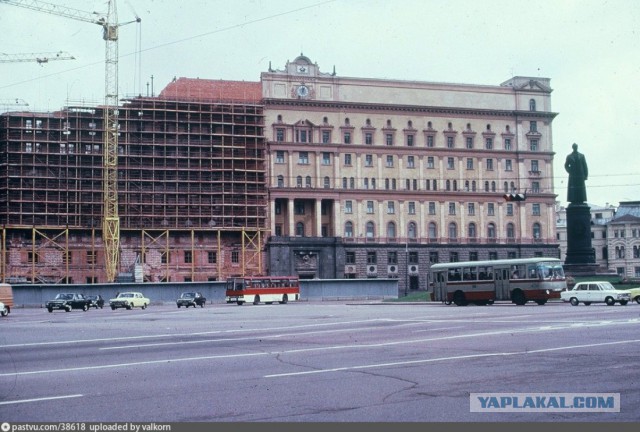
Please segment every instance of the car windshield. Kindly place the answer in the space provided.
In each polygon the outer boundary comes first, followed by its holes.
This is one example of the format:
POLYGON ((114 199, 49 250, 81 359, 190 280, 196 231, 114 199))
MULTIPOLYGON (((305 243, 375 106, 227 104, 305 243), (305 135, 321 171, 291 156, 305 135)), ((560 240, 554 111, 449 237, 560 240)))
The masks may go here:
POLYGON ((615 290, 616 288, 609 282, 604 282, 600 284, 602 290, 615 290))
POLYGON ((55 299, 60 300, 69 300, 73 299, 73 294, 69 294, 61 293, 62 294, 58 294, 55 299))
POLYGON ((189 292, 191 293, 183 293, 181 297, 184 298, 195 298, 195 293, 193 293, 189 292))

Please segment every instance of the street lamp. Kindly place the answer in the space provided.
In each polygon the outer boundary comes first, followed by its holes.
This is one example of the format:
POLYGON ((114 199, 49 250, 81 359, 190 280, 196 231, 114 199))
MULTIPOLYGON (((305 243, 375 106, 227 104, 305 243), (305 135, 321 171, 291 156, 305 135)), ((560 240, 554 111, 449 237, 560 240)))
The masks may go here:
POLYGON ((405 297, 408 296, 409 275, 409 263, 408 242, 408 238, 405 244, 405 264, 406 262, 405 270, 405 297))

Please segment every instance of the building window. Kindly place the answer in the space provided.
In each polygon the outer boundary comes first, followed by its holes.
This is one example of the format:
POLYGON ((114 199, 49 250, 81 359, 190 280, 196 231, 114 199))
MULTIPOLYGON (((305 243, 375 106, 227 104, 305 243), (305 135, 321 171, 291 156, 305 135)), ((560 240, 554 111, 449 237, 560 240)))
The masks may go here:
POLYGON ((377 256, 376 252, 367 252, 367 264, 373 264, 373 265, 377 264, 377 256))
MULTIPOLYGON (((345 223, 344 233, 345 237, 353 237, 353 223, 349 221, 345 223)), ((355 256, 354 259, 355 261, 355 256)))
POLYGON ((429 239, 434 240, 438 239, 437 238, 437 227, 435 223, 434 222, 430 222, 428 226, 428 235, 429 239))
POLYGON ((343 136, 343 140, 344 144, 351 144, 351 133, 349 132, 344 132, 343 136))
POLYGON ((408 238, 412 239, 416 239, 417 237, 417 226, 414 222, 410 222, 408 225, 408 229, 407 234, 408 238))
POLYGON ((428 214, 431 215, 435 215, 436 213, 436 209, 435 202, 429 202, 428 205, 428 214))
POLYGON ((304 237, 305 233, 304 223, 302 222, 298 222, 297 221, 295 231, 296 229, 296 236, 300 237, 304 237))
POLYGON ((475 203, 468 203, 468 215, 471 216, 475 215, 475 203))
POLYGON ((467 149, 473 149, 474 145, 473 144, 473 137, 466 137, 466 144, 465 144, 467 149))
POLYGON ((533 181, 531 184, 532 188, 531 192, 534 193, 540 193, 540 182, 536 181, 533 181))
POLYGON ((367 154, 366 156, 365 154, 365 166, 368 167, 373 167, 373 157, 371 154, 367 154))
POLYGON ((312 181, 311 176, 306 176, 305 181, 305 186, 308 188, 312 187, 312 181))
POLYGON ((459 262, 459 256, 458 252, 450 252, 449 255, 449 262, 459 262))
POLYGON ((304 215, 305 213, 305 207, 304 202, 300 201, 295 201, 294 209, 296 215, 304 215))
POLYGON ((366 132, 365 135, 365 144, 368 145, 372 145, 373 143, 373 137, 372 133, 368 132, 366 132))
POLYGON ((454 137, 452 136, 447 136, 446 138, 447 148, 454 148, 454 137))
POLYGON ((454 169, 455 167, 455 161, 453 157, 448 157, 447 160, 447 169, 454 169))
POLYGON ((448 207, 449 209, 449 215, 455 215, 456 213, 456 207, 455 203, 451 202, 450 202, 448 207))
POLYGON ((541 239, 541 225, 538 223, 534 223, 532 227, 533 238, 537 240, 540 239, 541 239))
POLYGON ((428 148, 433 148, 434 146, 434 136, 430 135, 428 135, 427 138, 427 143, 426 143, 428 148))
POLYGON ((512 147, 511 140, 510 138, 505 138, 504 142, 505 148, 505 150, 511 150, 512 147))
POLYGON ((429 252, 429 260, 430 264, 435 264, 439 262, 439 256, 438 252, 432 251, 433 252, 429 252))
POLYGON ((323 152, 322 155, 322 164, 325 165, 331 165, 331 153, 327 152, 323 152))
POLYGON ((540 205, 539 203, 535 203, 533 204, 532 205, 532 214, 535 216, 540 216, 540 205))
POLYGON ((410 134, 406 136, 406 145, 409 147, 413 147, 414 145, 415 136, 412 134, 410 134))
POLYGON ((284 187, 284 176, 282 175, 278 175, 277 178, 277 186, 280 187, 284 187))
POLYGON ((345 263, 348 264, 355 264, 356 262, 355 252, 345 252, 345 263))
POLYGON ((529 104, 529 110, 532 111, 536 111, 536 101, 534 99, 530 99, 529 104))
POLYGON ((367 214, 373 214, 374 212, 374 202, 372 201, 367 201, 367 214))
POLYGON ((457 239, 457 225, 453 222, 451 222, 448 227, 448 231, 449 239, 457 239))
POLYGON ((345 213, 347 214, 351 214, 353 213, 352 202, 351 200, 347 200, 346 202, 345 200, 345 213))
POLYGON ((191 251, 185 251, 184 254, 184 263, 189 264, 191 264, 193 261, 193 256, 191 251))
POLYGON ((369 238, 375 238, 375 226, 373 222, 370 221, 366 223, 366 237, 369 238))
POLYGON ((308 152, 299 152, 299 158, 298 163, 301 164, 309 164, 309 159, 308 152))
POLYGON ((389 222, 387 225, 387 237, 392 239, 396 238, 396 226, 394 222, 389 222))
POLYGON ((427 168, 429 169, 433 169, 435 167, 434 158, 435 157, 430 156, 428 157, 427 158, 427 168))
POLYGON ((488 171, 492 171, 494 169, 493 164, 493 159, 486 159, 486 168, 488 171))
POLYGON ((393 144, 393 134, 389 133, 385 134, 386 145, 388 146, 392 146, 393 144))
POLYGON ((496 238, 496 228, 495 224, 491 223, 489 223, 487 227, 487 238, 495 240, 496 238))
POLYGON ((505 161, 505 171, 512 171, 512 160, 508 159, 506 160, 505 161))
POLYGON ((274 203, 274 211, 276 215, 278 215, 282 213, 282 203, 280 200, 276 200, 274 203))
POLYGON ((302 187, 302 176, 297 176, 296 179, 296 186, 298 187, 302 187))
POLYGON ((347 166, 351 166, 352 162, 352 155, 348 153, 344 155, 344 165, 347 166))
POLYGON ((326 176, 324 178, 323 186, 326 190, 327 189, 331 187, 330 181, 330 177, 326 176))
POLYGON ((283 151, 277 151, 276 154, 276 163, 284 163, 285 161, 285 152, 283 151))
POLYGON ((170 254, 167 252, 162 252, 161 255, 161 264, 169 264, 170 262, 170 254))
POLYGON ((474 169, 473 158, 467 158, 467 170, 472 170, 474 169))
POLYGON ((87 256, 86 263, 89 264, 96 264, 96 257, 97 253, 94 251, 87 251, 87 256))
POLYGON ((415 160, 414 156, 407 156, 407 167, 410 168, 415 168, 415 160))
POLYGON ((537 122, 535 121, 530 121, 530 127, 529 131, 532 132, 537 132, 537 122))
POLYGON ((489 150, 493 149, 493 139, 491 138, 486 138, 485 143, 485 148, 489 150))
POLYGON ((477 228, 475 223, 470 223, 468 226, 468 237, 472 239, 475 239, 477 236, 477 228))
POLYGON ((539 173, 539 167, 538 160, 531 160, 531 171, 534 173, 539 173))
POLYGON ((285 130, 281 128, 277 128, 276 131, 276 141, 279 142, 284 142, 285 138, 285 130))
POLYGON ((296 130, 295 133, 296 138, 296 142, 305 143, 310 142, 311 134, 309 130, 303 130, 296 130))
POLYGON ((498 260, 498 256, 497 252, 489 252, 488 256, 489 258, 489 260, 498 260))
POLYGON ((409 202, 408 203, 408 214, 413 215, 417 214, 416 213, 416 209, 415 202, 411 201, 409 202))
POLYGON ((395 202, 393 201, 389 201, 387 207, 387 214, 395 214, 395 202))
POLYGON ((323 130, 321 133, 321 135, 322 143, 326 144, 330 143, 330 140, 331 134, 329 130, 323 130))
POLYGON ((506 234, 508 241, 511 240, 513 240, 515 237, 515 225, 512 223, 508 223, 506 227, 506 234))
POLYGON ((393 157, 392 155, 388 155, 386 158, 386 167, 393 167, 394 165, 393 157))
POLYGON ((494 203, 488 203, 487 208, 489 217, 490 216, 494 216, 495 214, 495 208, 494 203))
POLYGON ((512 203, 508 203, 506 208, 506 212, 507 216, 513 216, 513 205, 512 203))

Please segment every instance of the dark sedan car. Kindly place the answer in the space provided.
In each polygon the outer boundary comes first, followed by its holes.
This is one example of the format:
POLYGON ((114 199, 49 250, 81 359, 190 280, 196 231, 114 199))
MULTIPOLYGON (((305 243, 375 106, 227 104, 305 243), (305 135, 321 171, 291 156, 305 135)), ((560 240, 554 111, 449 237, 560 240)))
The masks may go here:
POLYGON ((199 292, 183 292, 176 302, 179 309, 182 306, 184 306, 187 308, 190 306, 196 307, 196 305, 203 307, 206 303, 206 298, 199 292))
POLYGON ((103 297, 100 295, 88 295, 85 297, 91 301, 90 307, 93 307, 97 309, 100 308, 101 310, 104 306, 105 301, 103 297))
POLYGON ((79 309, 86 311, 89 309, 91 301, 82 294, 78 293, 58 293, 54 299, 47 302, 46 307, 50 314, 54 310, 64 310, 69 313, 73 309, 79 309))

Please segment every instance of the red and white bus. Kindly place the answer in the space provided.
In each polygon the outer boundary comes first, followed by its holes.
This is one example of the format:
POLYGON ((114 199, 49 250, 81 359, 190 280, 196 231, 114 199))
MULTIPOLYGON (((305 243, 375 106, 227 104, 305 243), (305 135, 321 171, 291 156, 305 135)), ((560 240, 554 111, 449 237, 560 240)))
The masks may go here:
POLYGON ((270 304, 276 302, 283 304, 300 299, 299 277, 283 276, 254 276, 252 277, 236 277, 227 279, 226 284, 226 302, 241 305, 247 302, 255 304, 263 303, 270 304))
POLYGON ((431 300, 462 306, 472 303, 481 305, 492 304, 496 301, 506 300, 519 305, 524 305, 529 301, 533 301, 540 305, 544 305, 549 299, 560 299, 560 293, 567 288, 566 280, 561 259, 539 257, 532 258, 443 263, 431 265, 430 282, 431 300))

